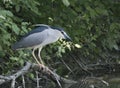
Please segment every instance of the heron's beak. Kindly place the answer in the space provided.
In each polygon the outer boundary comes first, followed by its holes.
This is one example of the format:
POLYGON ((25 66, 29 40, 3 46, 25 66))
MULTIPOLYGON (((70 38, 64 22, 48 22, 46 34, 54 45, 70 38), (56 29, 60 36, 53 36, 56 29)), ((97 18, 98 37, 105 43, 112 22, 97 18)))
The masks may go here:
POLYGON ((67 41, 72 41, 72 40, 66 33, 65 38, 67 41))

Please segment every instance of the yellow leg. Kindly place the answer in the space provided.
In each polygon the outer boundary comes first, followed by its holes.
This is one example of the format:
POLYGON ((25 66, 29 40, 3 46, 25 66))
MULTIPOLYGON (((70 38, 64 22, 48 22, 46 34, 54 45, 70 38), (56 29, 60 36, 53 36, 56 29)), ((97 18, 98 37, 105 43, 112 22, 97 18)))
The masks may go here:
POLYGON ((44 63, 42 59, 41 58, 40 54, 42 47, 40 47, 38 52, 38 56, 40 61, 40 63, 44 65, 44 63))
POLYGON ((35 52, 36 48, 34 48, 32 52, 32 54, 34 58, 39 65, 41 65, 37 58, 36 59, 35 52))

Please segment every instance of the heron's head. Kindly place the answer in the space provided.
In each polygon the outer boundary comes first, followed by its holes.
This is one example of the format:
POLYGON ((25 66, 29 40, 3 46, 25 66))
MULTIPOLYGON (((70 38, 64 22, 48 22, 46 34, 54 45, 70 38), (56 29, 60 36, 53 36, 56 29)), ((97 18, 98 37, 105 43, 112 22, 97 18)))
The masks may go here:
POLYGON ((53 28, 57 30, 61 33, 59 33, 60 38, 64 39, 68 41, 72 41, 70 37, 68 35, 64 30, 64 29, 59 27, 55 27, 53 28))
POLYGON ((66 39, 68 41, 72 41, 70 37, 68 35, 64 30, 59 31, 61 32, 61 37, 62 39, 66 39))

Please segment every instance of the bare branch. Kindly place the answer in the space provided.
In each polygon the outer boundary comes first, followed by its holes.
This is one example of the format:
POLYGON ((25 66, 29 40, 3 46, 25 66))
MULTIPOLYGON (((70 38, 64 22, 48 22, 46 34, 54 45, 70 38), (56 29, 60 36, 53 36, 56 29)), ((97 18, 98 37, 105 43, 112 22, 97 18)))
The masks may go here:
MULTIPOLYGON (((70 84, 71 85, 75 83, 76 83, 76 81, 68 80, 59 76, 59 75, 50 70, 49 68, 41 64, 40 65, 36 64, 34 64, 27 62, 25 66, 20 70, 14 74, 9 76, 4 76, 0 75, 0 85, 6 82, 8 82, 12 80, 11 87, 11 88, 15 88, 15 83, 16 81, 15 80, 19 77, 26 74, 32 70, 38 71, 44 74, 53 81, 60 84, 58 85, 62 88, 61 84, 58 82, 61 82, 65 84, 70 84)), ((67 86, 66 88, 68 88, 67 86)))
POLYGON ((37 88, 40 88, 39 81, 39 75, 38 77, 39 74, 36 70, 36 76, 37 84, 37 88))
POLYGON ((23 88, 25 88, 25 79, 23 74, 22 76, 22 80, 23 88))
MULTIPOLYGON (((25 66, 20 70, 16 73, 12 75, 8 76, 4 76, 0 75, 0 85, 4 83, 9 81, 14 80, 20 76, 28 72, 31 66, 31 64, 27 62, 26 65, 27 66, 25 66), (1 80, 2 80, 2 81, 1 82, 1 80)), ((13 81, 13 83, 14 83, 14 82, 13 81)))

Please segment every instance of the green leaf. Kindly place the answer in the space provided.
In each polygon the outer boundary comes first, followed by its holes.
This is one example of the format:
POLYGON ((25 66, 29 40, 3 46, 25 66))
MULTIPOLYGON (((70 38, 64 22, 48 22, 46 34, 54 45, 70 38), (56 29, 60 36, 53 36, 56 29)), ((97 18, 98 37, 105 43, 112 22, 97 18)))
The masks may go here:
POLYGON ((14 61, 18 61, 20 59, 16 57, 10 57, 10 59, 14 61))
POLYGON ((68 7, 70 4, 71 3, 67 0, 62 0, 63 4, 68 7))
POLYGON ((15 33, 16 34, 18 35, 20 30, 16 24, 12 24, 12 29, 15 33))
POLYGON ((15 7, 16 12, 19 12, 20 11, 20 7, 21 6, 17 5, 15 7))
POLYGON ((7 19, 2 15, 0 15, 0 18, 4 20, 7 19))
POLYGON ((21 67, 24 63, 24 60, 22 59, 20 59, 19 62, 21 65, 21 67))
POLYGON ((77 48, 81 48, 81 45, 77 44, 75 44, 76 49, 77 48))
POLYGON ((96 7, 98 8, 95 8, 95 11, 99 14, 108 15, 108 13, 106 9, 102 8, 98 7, 100 8, 96 7))
POLYGON ((30 73, 29 72, 29 75, 31 78, 35 78, 34 74, 30 73))
POLYGON ((62 53, 65 53, 65 49, 63 47, 61 50, 62 53))
POLYGON ((3 35, 4 40, 6 40, 10 38, 11 36, 11 34, 7 33, 4 34, 6 35, 3 35))
POLYGON ((0 15, 4 16, 2 17, 7 17, 8 16, 13 17, 13 13, 11 11, 5 10, 0 10, 0 15))
POLYGON ((115 50, 119 50, 119 48, 117 44, 113 45, 113 46, 115 50))
POLYGON ((0 57, 4 57, 5 55, 4 51, 0 49, 0 57))
POLYGON ((93 18, 97 16, 97 14, 94 9, 89 6, 86 7, 86 8, 89 12, 91 17, 93 18))

